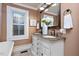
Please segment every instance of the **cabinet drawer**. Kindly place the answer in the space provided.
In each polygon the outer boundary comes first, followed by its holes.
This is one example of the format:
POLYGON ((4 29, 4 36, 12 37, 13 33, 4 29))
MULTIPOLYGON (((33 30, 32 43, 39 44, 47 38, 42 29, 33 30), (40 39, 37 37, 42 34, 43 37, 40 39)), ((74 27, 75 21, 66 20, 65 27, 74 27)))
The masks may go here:
POLYGON ((32 46, 37 46, 37 43, 32 43, 32 46))
POLYGON ((38 53, 38 56, 43 56, 43 53, 38 53))
POLYGON ((48 53, 43 53, 43 56, 50 56, 50 54, 48 53))
POLYGON ((42 54, 45 56, 50 56, 50 55, 49 51, 47 54, 47 52, 42 54))
POLYGON ((37 40, 33 40, 31 41, 37 43, 37 40))
POLYGON ((38 37, 33 36, 32 39, 34 40, 38 40, 38 37))

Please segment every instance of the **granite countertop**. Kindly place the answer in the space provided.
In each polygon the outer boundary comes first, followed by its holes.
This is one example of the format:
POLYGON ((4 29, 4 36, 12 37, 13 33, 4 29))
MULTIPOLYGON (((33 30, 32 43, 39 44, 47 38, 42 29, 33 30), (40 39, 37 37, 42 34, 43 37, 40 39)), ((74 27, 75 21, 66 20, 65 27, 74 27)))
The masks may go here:
MULTIPOLYGON (((50 38, 45 37, 47 38, 43 37, 45 36, 51 36, 49 35, 43 35, 40 33, 36 33, 32 34, 35 35, 42 39, 53 41, 65 39, 65 37, 62 37, 50 38)), ((55 37, 54 35, 53 37, 55 37)))

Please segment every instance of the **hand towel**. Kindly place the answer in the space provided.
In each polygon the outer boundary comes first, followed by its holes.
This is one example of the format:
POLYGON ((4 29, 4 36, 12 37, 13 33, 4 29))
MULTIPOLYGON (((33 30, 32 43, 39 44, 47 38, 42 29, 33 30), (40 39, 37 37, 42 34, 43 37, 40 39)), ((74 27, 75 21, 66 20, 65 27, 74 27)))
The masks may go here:
POLYGON ((64 28, 67 29, 73 28, 72 18, 71 14, 68 14, 64 16, 64 28))

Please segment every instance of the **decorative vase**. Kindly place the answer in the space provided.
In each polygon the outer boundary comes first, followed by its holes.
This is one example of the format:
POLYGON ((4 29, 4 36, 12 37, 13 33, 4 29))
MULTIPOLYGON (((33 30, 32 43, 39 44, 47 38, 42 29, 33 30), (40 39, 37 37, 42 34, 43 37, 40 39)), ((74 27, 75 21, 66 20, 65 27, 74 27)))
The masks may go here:
POLYGON ((45 23, 42 28, 42 33, 43 35, 47 35, 48 33, 48 27, 45 23))

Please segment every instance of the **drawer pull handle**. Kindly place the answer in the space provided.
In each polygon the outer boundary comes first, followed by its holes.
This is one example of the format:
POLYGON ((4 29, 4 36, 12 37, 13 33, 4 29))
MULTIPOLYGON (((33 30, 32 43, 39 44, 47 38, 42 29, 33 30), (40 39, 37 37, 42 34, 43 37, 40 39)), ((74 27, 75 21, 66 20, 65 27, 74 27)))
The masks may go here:
POLYGON ((43 56, 43 53, 40 55, 43 56))
POLYGON ((33 47, 33 44, 32 45, 33 47))

